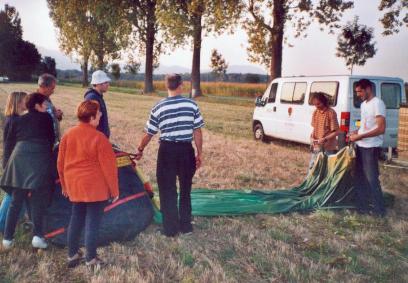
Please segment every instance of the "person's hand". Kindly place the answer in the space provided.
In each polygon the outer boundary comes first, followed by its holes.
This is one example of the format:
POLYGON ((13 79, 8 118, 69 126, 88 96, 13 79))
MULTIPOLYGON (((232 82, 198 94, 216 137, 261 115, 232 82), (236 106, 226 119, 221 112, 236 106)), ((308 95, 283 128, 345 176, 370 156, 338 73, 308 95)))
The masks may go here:
POLYGON ((66 190, 62 190, 62 195, 67 198, 68 198, 68 195, 66 190))
POLYGON ((327 141, 326 138, 321 138, 317 140, 317 144, 320 145, 324 145, 326 142, 327 141))
POLYGON ((119 195, 117 196, 112 199, 112 203, 114 203, 119 200, 119 195))
POLYGON ((195 157, 196 165, 196 170, 200 168, 202 164, 202 158, 201 154, 199 154, 195 157))
POLYGON ((361 140, 361 136, 355 133, 351 133, 353 134, 350 134, 349 139, 351 142, 355 142, 356 141, 361 140))
POLYGON ((138 160, 140 160, 142 158, 143 154, 143 152, 142 151, 138 151, 135 155, 135 159, 138 160))
POLYGON ((63 115, 63 111, 60 109, 56 109, 56 117, 59 121, 62 120, 63 115))

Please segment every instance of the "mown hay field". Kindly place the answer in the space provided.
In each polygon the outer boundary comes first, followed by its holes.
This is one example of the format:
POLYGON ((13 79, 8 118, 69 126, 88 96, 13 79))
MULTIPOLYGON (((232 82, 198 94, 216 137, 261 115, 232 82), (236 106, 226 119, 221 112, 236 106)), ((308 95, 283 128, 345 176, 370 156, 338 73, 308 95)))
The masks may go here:
MULTIPOLYGON (((408 171, 381 167, 381 180, 384 190, 396 196, 395 202, 385 219, 377 219, 370 216, 360 216, 351 211, 320 211, 304 214, 295 213, 282 215, 259 215, 240 217, 195 218, 195 230, 193 235, 167 239, 156 232, 158 226, 153 224, 131 242, 115 243, 99 249, 100 255, 109 263, 105 269, 90 272, 84 265, 70 271, 65 265, 67 250, 53 247, 42 253, 34 253, 30 247, 30 237, 20 231, 16 247, 11 252, 0 251, 0 282, 328 282, 408 282, 408 171)), ((210 102, 199 100, 199 104, 206 122, 204 133, 204 165, 196 174, 193 187, 218 189, 229 188, 249 188, 271 190, 291 187, 300 183, 305 176, 309 155, 305 146, 275 140, 270 144, 257 143, 251 139, 251 123, 252 107, 210 102)), ((112 141, 128 151, 135 151, 150 109, 161 97, 108 92, 106 98, 112 130, 112 141)), ((55 105, 65 112, 62 128, 66 129, 76 123, 74 116, 75 107, 83 98, 84 88, 59 86, 52 98, 55 105)), ((158 144, 156 137, 148 147, 139 165, 155 184, 155 167, 158 144)), ((13 90, 33 91, 36 86, 25 84, 0 84, 0 108, 4 105, 7 93, 13 90)))
MULTIPOLYGON (((266 87, 266 83, 244 83, 222 82, 201 82, 202 93, 206 95, 221 96, 246 97, 253 98, 264 93, 266 87)), ((121 80, 117 81, 113 81, 111 86, 126 88, 143 89, 143 82, 137 81, 130 81, 121 80)), ((153 84, 156 91, 166 91, 166 89, 164 81, 154 81, 153 84)), ((186 89, 190 89, 190 81, 183 81, 184 85, 186 89)))

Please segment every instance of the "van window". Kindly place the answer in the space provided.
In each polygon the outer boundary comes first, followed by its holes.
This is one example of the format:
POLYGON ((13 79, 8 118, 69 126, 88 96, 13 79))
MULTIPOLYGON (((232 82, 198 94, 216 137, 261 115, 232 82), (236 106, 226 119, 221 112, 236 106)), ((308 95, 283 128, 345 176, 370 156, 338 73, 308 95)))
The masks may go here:
POLYGON ((296 83, 293 95, 293 103, 299 104, 303 104, 305 96, 307 84, 305 83, 296 83))
MULTIPOLYGON (((336 106, 337 102, 338 90, 339 82, 335 81, 326 81, 324 82, 313 82, 311 86, 310 93, 311 94, 315 92, 324 92, 329 100, 329 105, 332 106, 336 106)), ((310 95, 309 98, 309 105, 312 105, 312 95, 310 95)))
MULTIPOLYGON (((359 108, 360 108, 361 103, 362 103, 361 99, 357 96, 357 94, 355 90, 357 82, 354 82, 353 85, 353 101, 354 107, 359 108)), ((376 87, 374 83, 372 81, 371 83, 371 87, 374 94, 376 97, 376 87)))
POLYGON ((400 84, 394 83, 382 83, 381 86, 381 98, 384 102, 386 106, 387 109, 398 109, 400 108, 401 98, 401 88, 400 84))
POLYGON ((281 96, 280 102, 285 103, 303 104, 306 91, 307 84, 303 82, 299 82, 293 83, 295 82, 291 82, 289 83, 284 83, 282 87, 281 96))
POLYGON ((268 99, 268 101, 266 102, 270 103, 274 103, 276 99, 276 95, 277 91, 278 83, 273 83, 271 88, 270 91, 268 99))

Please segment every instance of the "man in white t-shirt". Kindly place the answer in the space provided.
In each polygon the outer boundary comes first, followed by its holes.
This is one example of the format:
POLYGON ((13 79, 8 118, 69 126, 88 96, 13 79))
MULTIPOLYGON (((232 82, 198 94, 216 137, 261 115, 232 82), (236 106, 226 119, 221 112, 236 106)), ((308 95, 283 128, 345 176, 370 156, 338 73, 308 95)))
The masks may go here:
POLYGON ((371 213, 384 218, 385 214, 384 200, 379 179, 379 171, 378 162, 379 156, 383 142, 383 136, 386 126, 386 108, 384 103, 380 98, 376 97, 372 90, 371 82, 366 79, 362 79, 357 82, 355 90, 359 98, 363 101, 361 105, 361 113, 360 128, 355 132, 350 135, 350 141, 356 142, 357 146, 356 159, 356 191, 358 211, 361 213, 371 213))

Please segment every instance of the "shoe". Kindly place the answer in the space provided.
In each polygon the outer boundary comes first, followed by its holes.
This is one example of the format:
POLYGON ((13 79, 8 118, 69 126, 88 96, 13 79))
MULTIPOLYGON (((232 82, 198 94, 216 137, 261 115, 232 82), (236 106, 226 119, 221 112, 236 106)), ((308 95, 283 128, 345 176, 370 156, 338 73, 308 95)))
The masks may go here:
POLYGON ((179 234, 176 232, 171 234, 164 232, 164 230, 160 228, 156 230, 156 234, 157 233, 164 236, 172 238, 170 237, 175 237, 179 234))
POLYGON ((9 240, 3 239, 2 242, 3 248, 6 250, 8 250, 12 248, 14 243, 13 244, 13 240, 9 240))
POLYGON ((32 246, 35 248, 42 249, 46 249, 48 246, 47 242, 43 238, 36 236, 34 236, 32 240, 32 246))
POLYGON ((107 264, 97 256, 95 258, 90 261, 88 261, 86 262, 86 266, 92 269, 92 270, 99 269, 102 267, 103 267, 107 264))
POLYGON ((68 257, 67 267, 69 268, 73 268, 77 266, 84 260, 84 256, 81 250, 80 250, 72 257, 68 257))

